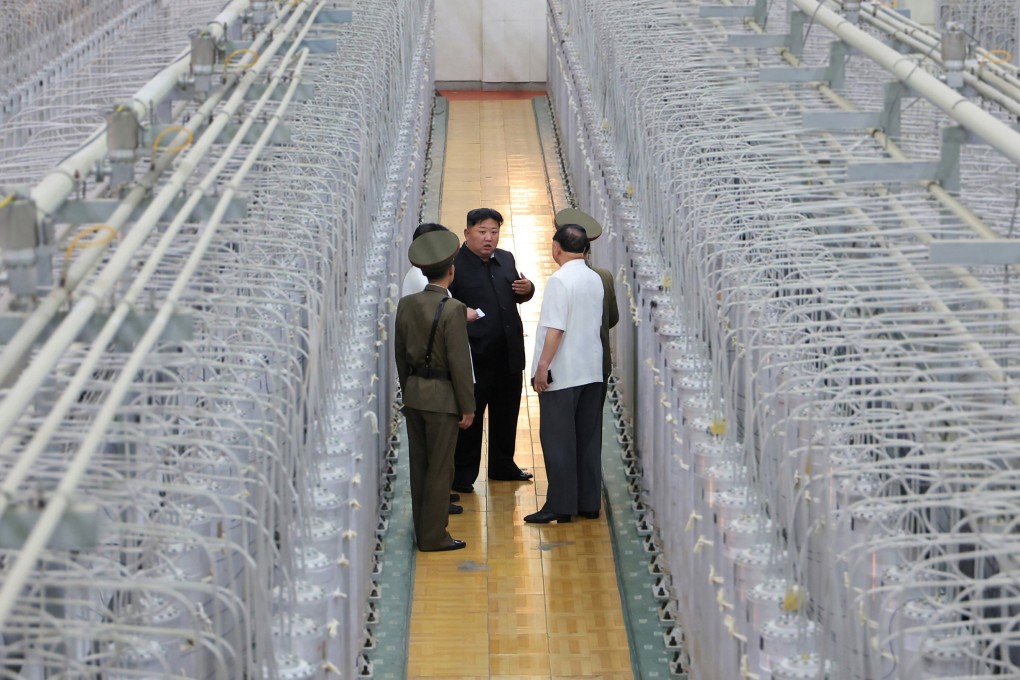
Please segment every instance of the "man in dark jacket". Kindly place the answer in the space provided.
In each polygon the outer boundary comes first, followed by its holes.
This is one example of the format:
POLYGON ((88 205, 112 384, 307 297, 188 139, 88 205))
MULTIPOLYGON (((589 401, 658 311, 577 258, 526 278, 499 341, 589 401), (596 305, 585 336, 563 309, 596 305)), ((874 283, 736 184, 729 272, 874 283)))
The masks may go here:
POLYGON ((522 322, 516 305, 530 300, 535 292, 534 284, 517 271, 513 253, 497 248, 503 218, 495 209, 479 208, 468 212, 465 240, 454 261, 457 276, 450 288, 451 295, 468 307, 468 331, 475 371, 475 416, 473 424, 459 433, 455 459, 456 463, 453 490, 462 493, 470 493, 480 470, 483 414, 488 406, 489 416, 488 479, 523 481, 531 479, 533 475, 520 469, 514 461, 517 422, 522 392, 525 359, 522 322))

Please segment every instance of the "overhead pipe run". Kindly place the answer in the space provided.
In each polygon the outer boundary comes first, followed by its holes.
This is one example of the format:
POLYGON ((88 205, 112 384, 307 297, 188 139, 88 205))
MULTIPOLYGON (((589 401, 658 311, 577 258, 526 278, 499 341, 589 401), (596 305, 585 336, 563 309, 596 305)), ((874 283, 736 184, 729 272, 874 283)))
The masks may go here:
MULTIPOLYGON (((79 366, 73 379, 45 419, 44 423, 0 484, 0 516, 8 504, 35 464, 83 388, 128 316, 133 310, 150 279, 162 262, 163 258, 202 197, 211 194, 220 175, 245 139, 246 134, 285 78, 301 40, 312 24, 308 22, 291 45, 264 91, 215 164, 164 231, 158 244, 134 279, 130 288, 118 302, 102 329, 94 339, 88 354, 79 366)), ((271 119, 268 135, 265 131, 259 137, 259 150, 263 149, 287 107, 280 107, 271 119)), ((288 88, 287 102, 293 97, 292 91, 300 84, 301 68, 295 67, 289 77, 292 82, 288 88)), ((243 178, 239 171, 234 173, 228 189, 229 195, 235 195, 238 178, 243 178)), ((10 406, 12 412, 26 408, 23 404, 10 406)), ((217 206, 230 205, 221 195, 217 206)), ((302 57, 299 66, 305 63, 302 57)))
MULTIPOLYGON (((980 96, 990 99, 1015 115, 1020 115, 1020 81, 1016 76, 1015 69, 1008 71, 996 56, 978 46, 974 46, 974 56, 963 60, 963 77, 966 84, 974 88, 980 96)), ((942 37, 937 33, 911 21, 902 15, 871 3, 866 3, 869 10, 861 14, 862 20, 896 40, 908 46, 926 59, 943 66, 941 45, 942 37)))
MULTIPOLYGON (((39 357, 18 375, 25 357, 85 276, 103 257, 106 249, 102 247, 88 249, 70 265, 64 278, 25 319, 15 335, 0 352, 0 385, 17 375, 12 392, 0 403, 0 437, 4 436, 23 411, 25 405, 24 396, 32 394, 50 372, 52 364, 77 337, 94 312, 104 301, 166 210, 237 110, 245 101, 245 94, 268 66, 272 58, 298 25, 308 4, 302 1, 290 16, 281 30, 276 33, 261 59, 241 76, 235 89, 232 78, 213 96, 208 97, 180 134, 193 133, 205 125, 223 97, 229 94, 230 98, 194 144, 187 148, 187 154, 164 186, 160 188, 143 213, 127 232, 109 262, 77 300, 54 332, 46 339, 39 357)), ((106 222, 116 233, 126 224, 140 201, 148 195, 149 188, 170 165, 177 152, 164 152, 159 158, 146 180, 132 190, 106 222)), ((270 39, 277 24, 275 20, 260 35, 256 44, 270 39)), ((314 16, 305 23, 314 21, 314 16)))
POLYGON ((988 113, 979 106, 918 66, 916 62, 861 30, 844 16, 828 8, 816 0, 790 0, 791 3, 820 25, 824 26, 842 41, 854 48, 943 111, 947 115, 1016 164, 1020 165, 1020 133, 988 113))
MULTIPOLYGON (((6 571, 4 580, 0 587, 0 628, 4 623, 18 600, 22 588, 71 504, 77 485, 91 464, 95 453, 120 409, 126 394, 137 378, 137 372, 159 339, 170 319, 177 309, 180 298, 206 253, 229 204, 270 139, 295 94, 307 54, 307 48, 297 60, 290 83, 275 114, 222 194, 213 215, 205 225, 200 237, 164 301, 128 359, 80 449, 69 462, 57 488, 46 497, 45 508, 28 535, 15 563, 6 571)), ((141 291, 141 286, 136 286, 130 299, 120 306, 96 345, 100 352, 93 352, 92 366, 98 360, 100 353, 115 332, 117 317, 122 322, 133 301, 141 291)), ((49 440, 64 414, 57 410, 50 416, 51 429, 40 431, 38 439, 49 440)), ((8 493, 0 496, 0 516, 6 508, 6 501, 12 496, 8 493)), ((87 363, 77 374, 83 377, 89 374, 90 368, 87 363)), ((35 454, 42 453, 44 445, 32 443, 35 454)), ((29 457, 27 464, 35 463, 34 457, 29 457)), ((79 390, 67 391, 73 397, 79 390)), ((14 483, 19 486, 22 479, 14 479, 14 483)))
MULTIPOLYGON (((77 188, 79 182, 90 174, 108 152, 104 126, 96 129, 91 140, 62 162, 30 191, 30 196, 37 206, 42 219, 56 212, 60 206, 77 188)), ((147 121, 153 111, 153 107, 163 101, 189 72, 190 64, 185 51, 123 104, 130 109, 138 120, 147 121)), ((218 41, 226 37, 227 28, 243 18, 252 0, 231 0, 203 31, 218 41)))

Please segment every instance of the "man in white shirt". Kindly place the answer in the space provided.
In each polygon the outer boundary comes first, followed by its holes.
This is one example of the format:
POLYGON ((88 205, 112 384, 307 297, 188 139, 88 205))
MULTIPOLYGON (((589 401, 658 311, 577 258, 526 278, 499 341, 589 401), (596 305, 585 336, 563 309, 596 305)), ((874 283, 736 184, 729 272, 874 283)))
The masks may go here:
POLYGON ((540 402, 540 434, 549 484, 546 502, 541 510, 524 518, 527 523, 569 522, 574 514, 592 518, 598 517, 601 497, 601 422, 602 346, 600 338, 604 290, 600 277, 587 266, 584 259, 589 242, 583 228, 572 224, 560 227, 553 236, 552 257, 560 267, 547 281, 537 331, 531 380, 540 402))

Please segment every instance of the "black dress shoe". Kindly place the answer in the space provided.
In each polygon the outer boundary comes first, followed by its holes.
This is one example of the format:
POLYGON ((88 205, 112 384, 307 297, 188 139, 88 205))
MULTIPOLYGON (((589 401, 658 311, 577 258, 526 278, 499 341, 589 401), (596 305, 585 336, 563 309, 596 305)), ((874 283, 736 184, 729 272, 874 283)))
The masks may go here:
POLYGON ((532 473, 520 470, 516 474, 512 474, 509 476, 490 476, 489 479, 496 481, 527 481, 533 479, 534 475, 532 473))
POLYGON ((466 547, 466 542, 462 540, 457 539, 453 539, 452 543, 442 547, 430 550, 420 549, 421 552, 429 552, 450 551, 462 549, 466 547))
POLYGON ((544 511, 540 511, 524 517, 524 521, 527 523, 539 523, 541 524, 553 522, 562 523, 569 523, 571 519, 570 515, 556 513, 544 511))
POLYGON ((455 503, 459 501, 460 499, 460 495, 456 493, 451 493, 450 496, 449 500, 451 503, 455 503))
POLYGON ((598 510, 594 511, 579 511, 578 514, 581 517, 588 519, 598 519, 600 514, 601 513, 598 510))
POLYGON ((462 484, 454 483, 451 487, 453 491, 466 494, 473 493, 473 484, 462 484))
POLYGON ((463 507, 452 503, 449 503, 449 509, 448 514, 453 515, 463 514, 463 507))

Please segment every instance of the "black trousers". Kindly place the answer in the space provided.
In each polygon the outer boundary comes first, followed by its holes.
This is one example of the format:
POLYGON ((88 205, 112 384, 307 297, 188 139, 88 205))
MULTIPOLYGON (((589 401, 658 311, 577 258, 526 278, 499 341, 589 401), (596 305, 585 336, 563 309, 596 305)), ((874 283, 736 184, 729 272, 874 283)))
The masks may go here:
POLYGON ((490 478, 510 478, 519 474, 520 469, 514 461, 517 425, 523 384, 523 371, 513 371, 475 366, 475 389, 476 411, 472 426, 465 430, 460 430, 456 447, 454 483, 461 486, 473 484, 479 475, 483 434, 483 415, 488 407, 489 433, 488 474, 490 478))

